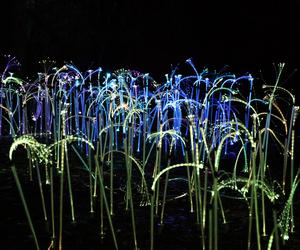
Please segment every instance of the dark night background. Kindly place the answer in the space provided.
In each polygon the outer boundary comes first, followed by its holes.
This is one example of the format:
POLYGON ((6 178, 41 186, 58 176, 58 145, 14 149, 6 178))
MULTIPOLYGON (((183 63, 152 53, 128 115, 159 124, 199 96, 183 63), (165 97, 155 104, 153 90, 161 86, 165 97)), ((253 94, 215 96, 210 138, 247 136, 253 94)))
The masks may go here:
POLYGON ((300 65, 299 61, 300 31, 300 20, 298 16, 300 2, 296 1, 289 3, 285 1, 267 1, 271 4, 252 1, 241 1, 237 2, 227 1, 128 1, 112 0, 108 1, 52 0, 28 0, 22 1, 12 0, 2 5, 1 26, 1 54, 12 54, 19 58, 25 70, 35 72, 39 69, 38 60, 48 57, 55 60, 59 63, 72 60, 81 70, 86 70, 90 67, 102 66, 106 70, 113 70, 123 67, 151 73, 155 76, 162 76, 170 71, 172 65, 183 64, 186 59, 192 57, 198 68, 208 67, 212 69, 219 69, 228 64, 233 72, 239 72, 264 70, 268 71, 272 67, 272 63, 287 62, 287 72, 291 72, 300 65))

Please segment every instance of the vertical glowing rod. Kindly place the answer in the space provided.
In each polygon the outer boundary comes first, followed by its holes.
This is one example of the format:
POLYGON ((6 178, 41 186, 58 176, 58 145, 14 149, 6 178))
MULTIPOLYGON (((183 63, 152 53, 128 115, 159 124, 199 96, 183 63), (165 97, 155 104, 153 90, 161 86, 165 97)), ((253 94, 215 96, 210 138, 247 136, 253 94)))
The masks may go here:
POLYGON ((79 106, 78 100, 79 102, 79 96, 77 88, 75 91, 74 100, 75 116, 75 121, 76 131, 76 135, 79 135, 80 130, 80 126, 79 123, 80 125, 79 117, 80 113, 79 106))
MULTIPOLYGON (((60 169, 59 168, 60 175, 60 188, 59 207, 59 250, 62 250, 62 241, 63 223, 63 209, 64 185, 64 167, 65 155, 64 157, 66 144, 65 140, 61 140, 63 141, 61 142, 61 146, 60 169)), ((60 126, 59 129, 60 131, 61 129, 63 139, 65 138, 65 120, 64 116, 65 114, 63 112, 61 128, 60 126)))
POLYGON ((38 241, 36 235, 35 231, 28 208, 23 192, 20 181, 19 180, 16 169, 14 163, 11 167, 12 172, 18 189, 21 199, 25 212, 27 218, 31 231, 34 241, 36 249, 38 250, 40 249, 38 241))
MULTIPOLYGON (((162 113, 161 100, 157 100, 157 110, 158 108, 157 117, 157 131, 159 131, 160 135, 159 134, 159 139, 157 139, 156 144, 157 148, 156 149, 156 158, 154 171, 153 174, 154 179, 158 173, 159 175, 161 165, 161 161, 162 143, 162 133, 163 128, 162 123, 163 125, 162 118, 162 113)), ((159 198, 160 182, 157 183, 156 195, 155 204, 156 204, 155 208, 155 212, 156 216, 158 214, 159 198)))
POLYGON ((154 207, 155 195, 155 191, 153 191, 153 195, 152 193, 151 198, 150 217, 150 250, 154 250, 154 207))
MULTIPOLYGON (((290 119, 289 130, 287 137, 285 141, 285 146, 284 159, 283 176, 283 191, 285 191, 286 179, 286 175, 288 160, 289 152, 291 145, 291 133, 292 133, 295 114, 295 108, 294 103, 293 103, 291 115, 290 119)), ((292 185, 292 182, 291 183, 292 185)))
MULTIPOLYGON (((4 95, 3 86, 1 86, 0 93, 0 105, 1 107, 3 102, 2 99, 4 95)), ((0 108, 0 136, 2 136, 2 108, 0 108)))
MULTIPOLYGON (((260 212, 258 208, 257 186, 256 164, 256 148, 255 144, 253 144, 251 150, 252 151, 251 160, 252 179, 252 187, 251 204, 253 204, 254 202, 254 206, 256 230, 257 248, 259 250, 261 249, 260 232, 260 225, 259 221, 260 217, 260 212)), ((253 210, 253 205, 252 206, 252 212, 253 210)), ((251 219, 250 217, 249 221, 251 219)))
POLYGON ((132 224, 133 232, 133 237, 134 241, 135 249, 139 249, 137 247, 137 239, 136 235, 135 222, 134 207, 133 202, 131 181, 132 177, 132 161, 130 157, 128 156, 132 155, 132 144, 130 141, 132 141, 132 129, 133 131, 132 125, 130 120, 129 123, 128 139, 126 137, 124 140, 125 158, 126 162, 127 178, 127 182, 126 189, 127 189, 126 196, 126 209, 128 209, 128 201, 130 206, 132 224), (129 139, 129 143, 127 143, 127 139, 128 141, 129 139))
MULTIPOLYGON (((22 112, 23 110, 22 115, 22 134, 24 135, 27 131, 26 132, 27 120, 26 114, 27 112, 27 105, 23 103, 25 101, 22 101, 23 105, 22 103, 22 112)), ((1 109, 0 111, 2 111, 1 109)))
POLYGON ((20 98, 20 96, 18 95, 15 97, 17 98, 17 102, 18 108, 17 106, 18 111, 17 109, 18 113, 18 118, 17 131, 20 133, 18 134, 22 134, 21 129, 22 129, 21 116, 21 106, 20 101, 21 103, 20 98))
MULTIPOLYGON (((146 143, 147 133, 148 117, 148 110, 145 110, 147 106, 145 104, 144 108, 143 119, 142 127, 143 125, 143 142, 142 159, 142 164, 143 172, 145 171, 146 161, 146 143)), ((143 191, 144 186, 143 181, 141 185, 143 191)), ((146 96, 145 98, 147 99, 146 96)))
POLYGON ((48 93, 47 80, 45 83, 45 100, 44 104, 45 103, 44 107, 45 111, 44 109, 45 114, 44 116, 45 132, 48 133, 49 131, 49 122, 50 118, 49 105, 49 98, 48 93))
POLYGON ((52 242, 54 245, 55 236, 56 238, 55 227, 55 218, 54 201, 54 190, 53 173, 53 168, 51 165, 50 170, 50 192, 51 208, 51 217, 52 233, 52 242))
MULTIPOLYGON (((293 125, 292 131, 292 135, 291 152, 291 180, 290 178, 291 185, 291 189, 292 191, 294 180, 294 154, 295 136, 295 125, 296 119, 298 115, 299 110, 299 106, 295 106, 294 108, 293 106, 294 113, 292 125, 293 125)), ((295 225, 294 220, 294 215, 293 204, 291 207, 291 232, 294 232, 295 225)))
POLYGON ((212 228, 213 230, 212 219, 213 215, 212 214, 212 210, 213 209, 209 208, 209 250, 212 250, 213 249, 212 245, 213 247, 213 237, 212 228))
POLYGON ((217 182, 216 178, 214 178, 213 183, 213 227, 214 235, 214 249, 217 250, 218 248, 218 199, 217 182))
POLYGON ((13 126, 12 117, 12 113, 13 107, 12 100, 11 91, 11 87, 9 84, 9 92, 8 99, 8 103, 7 107, 9 108, 10 112, 9 112, 10 128, 10 135, 12 135, 12 124, 13 126))
MULTIPOLYGON (((91 152, 91 148, 89 147, 87 148, 88 154, 88 162, 89 176, 89 187, 90 205, 90 212, 93 213, 94 211, 93 206, 94 208, 93 201, 93 187, 92 173, 91 152)), ((87 119, 87 137, 90 142, 92 142, 92 136, 93 132, 91 132, 91 126, 93 126, 93 121, 91 121, 88 117, 87 119)))
POLYGON ((71 180, 70 170, 69 163, 68 152, 67 145, 65 145, 65 156, 67 175, 68 187, 70 199, 71 216, 73 223, 75 220, 75 216, 74 207, 73 196, 71 180))
MULTIPOLYGON (((273 101, 274 101, 275 94, 280 78, 284 65, 285 64, 279 64, 279 71, 274 88, 270 97, 268 108, 268 112, 266 121, 265 126, 265 132, 263 140, 263 146, 262 144, 263 150, 263 159, 261 162, 260 168, 261 172, 261 180, 264 181, 264 176, 266 168, 268 152, 269 140, 269 130, 271 119, 273 101)), ((265 222, 265 216, 264 197, 264 192, 262 192, 262 198, 263 226, 263 235, 267 234, 266 233, 265 222)), ((255 190, 255 195, 256 193, 256 188, 255 190)))
MULTIPOLYGON (((166 197, 167 189, 169 178, 169 171, 166 173, 165 182, 163 196, 162 206, 160 219, 160 223, 163 224, 164 211, 165 207, 166 197)), ((167 168, 170 166, 171 161, 171 157, 173 145, 175 142, 173 138, 172 139, 169 151, 168 153, 167 168)))
MULTIPOLYGON (((99 179, 99 183, 100 191, 102 194, 103 199, 105 208, 106 210, 109 223, 112 234, 113 239, 114 243, 115 249, 118 250, 118 246, 114 229, 111 217, 110 210, 107 200, 105 192, 105 190, 103 182, 102 175, 100 174, 98 175, 99 179)), ((97 157, 95 157, 95 159, 96 167, 98 168, 98 172, 100 173, 100 169, 99 162, 97 157)))
POLYGON ((114 165, 113 152, 112 154, 114 138, 113 123, 112 118, 110 118, 110 125, 109 132, 110 136, 109 143, 109 147, 110 155, 109 153, 110 165, 110 214, 113 215, 113 210, 114 212, 113 205, 113 193, 114 183, 113 179, 114 171, 113 172, 114 165))
POLYGON ((37 173, 38 180, 40 193, 42 205, 43 212, 44 216, 44 220, 47 221, 47 213, 45 203, 43 188, 41 178, 40 172, 37 160, 35 158, 35 165, 37 166, 35 166, 37 173))
MULTIPOLYGON (((197 223, 199 223, 201 232, 202 244, 202 248, 205 249, 205 235, 203 221, 202 199, 201 185, 200 176, 200 172, 199 168, 193 170, 194 181, 195 189, 196 209, 196 213, 197 223)), ((189 115, 188 118, 190 122, 190 133, 191 141, 192 157, 193 163, 199 165, 200 158, 199 151, 199 145, 198 140, 194 140, 197 138, 196 132, 196 128, 195 124, 194 115, 189 115)), ((204 136, 204 132, 202 135, 204 136)))
MULTIPOLYGON (((195 158, 194 149, 195 148, 193 130, 193 115, 190 115, 189 118, 190 122, 189 127, 190 138, 191 148, 191 152, 193 164, 195 162, 195 158)), ((197 223, 199 223, 199 212, 198 214, 199 205, 197 201, 196 199, 196 212, 197 223)), ((197 180, 195 176, 195 170, 193 170, 192 176, 193 174, 194 183, 191 185, 195 185, 195 183, 197 180)), ((196 198, 197 200, 197 193, 198 191, 196 187, 195 188, 196 198)))
POLYGON ((250 87, 250 91, 249 93, 247 105, 246 110, 247 110, 246 114, 245 123, 246 128, 249 130, 249 126, 250 110, 250 105, 252 96, 253 80, 253 76, 252 78, 251 74, 249 74, 250 87))
MULTIPOLYGON (((73 113, 73 102, 72 98, 73 100, 73 94, 74 96, 73 92, 72 92, 69 97, 69 103, 70 101, 69 105, 70 115, 71 117, 73 113)), ((73 124, 72 119, 69 119, 68 122, 68 133, 69 135, 73 133, 72 130, 73 124)))

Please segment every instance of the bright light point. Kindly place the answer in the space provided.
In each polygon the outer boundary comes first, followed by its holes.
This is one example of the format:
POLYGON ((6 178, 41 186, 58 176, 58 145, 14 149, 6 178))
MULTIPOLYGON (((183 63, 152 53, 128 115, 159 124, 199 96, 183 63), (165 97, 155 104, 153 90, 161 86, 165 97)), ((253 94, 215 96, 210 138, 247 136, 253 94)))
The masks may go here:
POLYGON ((284 234, 283 237, 283 239, 287 241, 288 239, 289 241, 289 235, 288 234, 284 234))

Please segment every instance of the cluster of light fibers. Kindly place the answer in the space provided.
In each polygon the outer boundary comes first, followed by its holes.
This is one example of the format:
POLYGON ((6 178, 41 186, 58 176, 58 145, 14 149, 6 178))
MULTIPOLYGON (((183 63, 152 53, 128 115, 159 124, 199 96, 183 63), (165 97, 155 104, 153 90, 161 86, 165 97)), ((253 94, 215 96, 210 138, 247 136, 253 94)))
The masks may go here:
POLYGON ((52 163, 51 158, 51 149, 46 145, 38 142, 33 136, 28 135, 24 135, 15 139, 12 144, 9 151, 9 157, 11 161, 13 158, 13 153, 17 148, 18 146, 22 145, 32 153, 33 161, 37 160, 39 163, 50 164, 52 163))
POLYGON ((292 226, 293 228, 291 213, 291 208, 293 205, 293 201, 296 190, 299 184, 299 181, 298 174, 297 174, 292 185, 292 189, 287 200, 282 212, 278 220, 279 227, 281 231, 281 236, 285 241, 289 239, 289 235, 291 228, 292 226))

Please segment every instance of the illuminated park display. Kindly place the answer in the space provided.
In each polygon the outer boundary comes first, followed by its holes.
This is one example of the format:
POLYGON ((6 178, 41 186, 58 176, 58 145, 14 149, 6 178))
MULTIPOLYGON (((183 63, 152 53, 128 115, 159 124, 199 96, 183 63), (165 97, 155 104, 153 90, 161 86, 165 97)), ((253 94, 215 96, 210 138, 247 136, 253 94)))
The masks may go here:
POLYGON ((98 228, 94 233, 94 237, 109 238, 109 249, 124 249, 122 236, 118 232, 117 214, 127 213, 122 222, 128 225, 131 249, 159 249, 158 236, 167 219, 169 204, 181 200, 185 207, 184 213, 189 213, 192 219, 191 225, 199 237, 194 239, 199 249, 222 249, 222 227, 230 222, 232 210, 229 203, 242 203, 246 215, 245 242, 241 249, 278 249, 288 241, 295 228, 294 199, 299 181, 299 169, 295 162, 295 126, 299 108, 296 104, 295 97, 281 82, 285 64, 276 65, 276 77, 274 82, 258 85, 251 74, 238 76, 231 73, 219 73, 205 69, 199 72, 191 60, 185 61, 190 73, 186 74, 175 71, 165 76, 165 81, 158 83, 147 73, 123 69, 108 73, 99 68, 82 72, 72 64, 66 64, 58 68, 53 63, 45 61, 45 71, 32 80, 20 78, 15 70, 19 63, 14 57, 8 57, 8 62, 1 76, 0 103, 0 138, 9 138, 10 144, 7 150, 11 172, 19 194, 15 199, 19 199, 24 209, 19 212, 26 218, 33 248, 41 249, 41 244, 24 187, 23 178, 28 178, 37 184, 35 191, 39 196, 37 202, 43 215, 42 220, 49 224, 48 249, 64 249, 64 226, 78 219, 77 209, 83 201, 76 197, 73 184, 80 178, 86 180, 85 192, 89 209, 86 213, 96 214, 94 221, 98 228), (15 163, 19 150, 26 152, 27 158, 22 159, 22 168, 26 170, 27 176, 20 175, 20 170, 15 163), (74 170, 74 159, 80 168, 74 170), (145 230, 145 236, 140 237, 140 230, 145 230), (147 223, 137 223, 142 217, 147 223))

